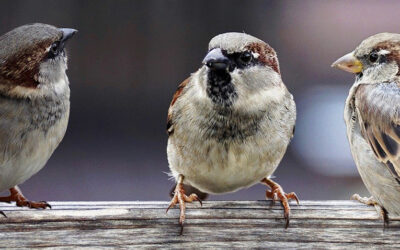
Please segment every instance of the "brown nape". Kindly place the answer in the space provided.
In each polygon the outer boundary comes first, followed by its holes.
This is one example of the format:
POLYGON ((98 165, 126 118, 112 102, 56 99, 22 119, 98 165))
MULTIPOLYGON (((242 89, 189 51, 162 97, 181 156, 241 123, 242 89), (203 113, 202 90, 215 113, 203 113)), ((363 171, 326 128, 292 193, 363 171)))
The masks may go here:
MULTIPOLYGON (((386 58, 387 56, 388 61, 395 61, 400 68, 400 43, 396 42, 386 41, 383 42, 381 42, 376 45, 375 48, 377 51, 382 50, 386 50, 390 51, 390 54, 387 54, 386 58)), ((398 77, 400 74, 400 69, 397 73, 398 77)))
POLYGON ((274 49, 267 44, 257 43, 252 43, 245 47, 247 49, 251 51, 260 55, 258 59, 261 63, 270 67, 276 72, 280 75, 279 63, 275 52, 274 49))
POLYGON ((37 75, 39 71, 40 62, 45 58, 46 54, 46 48, 50 46, 52 42, 51 40, 45 40, 41 42, 34 45, 6 59, 4 63, 0 65, 0 79, 2 79, 2 84, 14 86, 21 86, 31 88, 35 88, 38 84, 37 79, 37 75))

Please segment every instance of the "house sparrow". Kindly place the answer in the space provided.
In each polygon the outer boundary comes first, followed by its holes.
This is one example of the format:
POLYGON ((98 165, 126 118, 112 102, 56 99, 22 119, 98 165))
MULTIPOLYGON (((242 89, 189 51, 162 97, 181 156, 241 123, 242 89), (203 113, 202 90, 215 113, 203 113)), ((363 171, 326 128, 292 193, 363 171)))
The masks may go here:
POLYGON ((46 163, 62 139, 66 131, 68 121, 70 105, 70 93, 68 77, 65 72, 67 68, 67 56, 64 48, 67 42, 77 31, 73 29, 61 29, 45 24, 29 24, 17 28, 5 34, 0 37, 0 191, 10 190, 11 195, 7 197, 0 197, 0 202, 11 202, 15 201, 17 206, 25 206, 31 208, 44 208, 51 206, 45 201, 38 202, 30 201, 25 198, 17 186, 24 182, 39 171, 46 163))
POLYGON ((180 84, 169 106, 167 124, 168 142, 167 151, 170 170, 177 183, 174 194, 168 209, 179 203, 181 212, 179 221, 182 227, 185 219, 185 202, 201 201, 195 193, 187 195, 183 187, 185 183, 205 193, 218 194, 237 191, 260 182, 272 188, 266 194, 267 198, 279 199, 284 207, 287 228, 290 210, 288 200, 293 199, 299 202, 295 193, 285 194, 282 188, 270 178, 280 162, 293 135, 296 116, 296 108, 293 98, 282 81, 276 52, 266 43, 252 36, 242 33, 225 33, 214 37, 209 44, 209 50, 203 61, 202 67, 180 84))
POLYGON ((380 33, 366 39, 352 52, 338 59, 332 66, 352 73, 356 74, 355 82, 351 88, 345 104, 344 117, 347 128, 347 135, 354 160, 363 181, 372 196, 368 198, 363 198, 356 194, 352 198, 381 209, 385 224, 389 223, 387 213, 400 216, 400 153, 399 149, 400 135, 400 34, 380 33))

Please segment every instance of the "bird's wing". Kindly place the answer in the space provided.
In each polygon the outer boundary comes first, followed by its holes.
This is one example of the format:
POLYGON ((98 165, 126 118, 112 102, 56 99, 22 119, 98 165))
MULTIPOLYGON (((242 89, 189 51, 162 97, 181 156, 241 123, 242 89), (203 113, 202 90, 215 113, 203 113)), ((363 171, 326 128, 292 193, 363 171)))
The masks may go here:
POLYGON ((167 132, 168 136, 172 135, 173 131, 174 131, 173 120, 173 107, 176 102, 178 99, 182 94, 184 89, 189 82, 191 78, 190 77, 186 79, 185 79, 178 87, 174 95, 173 96, 170 106, 168 110, 167 123, 167 132))
POLYGON ((390 83, 368 84, 360 84, 355 93, 355 104, 359 118, 360 125, 362 134, 364 138, 370 145, 372 150, 379 161, 384 163, 389 168, 393 175, 400 184, 400 92, 399 83, 394 82, 390 83))

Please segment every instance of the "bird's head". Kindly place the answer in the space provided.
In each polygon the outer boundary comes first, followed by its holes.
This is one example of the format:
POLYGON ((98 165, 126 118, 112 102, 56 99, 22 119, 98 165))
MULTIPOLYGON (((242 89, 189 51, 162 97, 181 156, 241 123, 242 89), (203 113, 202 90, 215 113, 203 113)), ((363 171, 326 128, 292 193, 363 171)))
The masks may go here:
POLYGON ((400 74, 400 34, 388 33, 380 33, 367 38, 353 51, 336 60, 331 66, 352 73, 357 74, 357 80, 366 83, 370 83, 389 82, 395 80, 400 74))
POLYGON ((203 60, 203 66, 200 70, 205 80, 207 94, 211 99, 215 103, 227 106, 231 105, 238 98, 259 91, 263 88, 267 88, 272 85, 281 83, 280 70, 276 52, 265 42, 248 34, 231 32, 218 35, 211 39, 208 52, 203 60))
POLYGON ((78 31, 73 29, 63 28, 57 28, 51 25, 35 23, 18 27, 1 36, 0 39, 0 83, 11 87, 16 86, 27 88, 36 88, 41 85, 50 85, 59 81, 66 77, 65 72, 67 68, 67 55, 65 49, 66 42, 78 31))

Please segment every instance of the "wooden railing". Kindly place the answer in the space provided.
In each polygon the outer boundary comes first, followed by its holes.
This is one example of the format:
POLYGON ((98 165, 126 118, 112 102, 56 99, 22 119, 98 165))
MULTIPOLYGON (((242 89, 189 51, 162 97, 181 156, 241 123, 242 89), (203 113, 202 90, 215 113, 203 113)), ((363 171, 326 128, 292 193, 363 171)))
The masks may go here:
POLYGON ((388 227, 383 228, 383 222, 374 208, 352 201, 302 201, 299 207, 291 203, 292 212, 289 229, 284 229, 283 213, 280 204, 271 205, 271 201, 204 201, 202 207, 198 204, 188 204, 185 228, 181 237, 178 222, 179 209, 175 208, 166 213, 167 202, 138 202, 50 202, 52 209, 42 210, 32 210, 16 207, 12 204, 0 204, 0 209, 7 214, 8 218, 0 218, 0 247, 10 248, 19 247, 29 248, 38 247, 94 248, 109 247, 135 248, 139 247, 194 248, 210 247, 283 248, 363 248, 367 247, 382 248, 400 247, 400 218, 392 218, 388 227))

